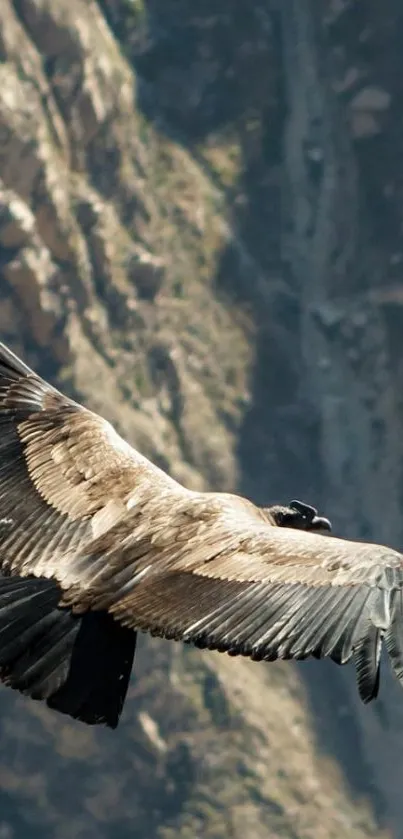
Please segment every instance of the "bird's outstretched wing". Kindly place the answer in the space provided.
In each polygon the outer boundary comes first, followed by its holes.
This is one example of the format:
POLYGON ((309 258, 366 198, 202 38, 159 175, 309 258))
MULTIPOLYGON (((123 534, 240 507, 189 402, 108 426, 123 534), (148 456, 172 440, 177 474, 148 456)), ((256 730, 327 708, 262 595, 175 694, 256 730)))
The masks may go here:
POLYGON ((73 599, 87 601, 91 608, 105 608, 124 625, 216 650, 245 655, 257 660, 283 658, 330 657, 339 664, 354 658, 361 698, 367 702, 377 694, 381 643, 384 639, 396 675, 401 681, 403 672, 403 556, 391 549, 379 545, 347 541, 291 529, 272 527, 250 515, 248 509, 230 497, 201 495, 179 501, 169 509, 154 508, 153 499, 131 511, 129 519, 117 525, 94 542, 88 555, 82 557, 82 571, 87 590, 70 591, 73 599))
POLYGON ((85 721, 117 725, 130 673, 136 629, 259 660, 329 656, 339 664, 354 658, 361 696, 366 702, 378 694, 380 645, 384 639, 395 673, 403 682, 403 556, 387 547, 329 538, 298 530, 272 526, 265 513, 237 495, 190 493, 128 446, 105 421, 58 393, 0 344, 0 678, 19 689, 85 721))
POLYGON ((38 376, 4 346, 0 343, 0 569, 51 577, 55 567, 62 560, 66 575, 72 561, 84 544, 125 515, 127 506, 148 495, 181 490, 180 486, 123 440, 108 422, 62 394, 38 376))
POLYGON ((89 723, 102 722, 115 727, 121 712, 131 672, 137 634, 115 622, 109 614, 75 615, 59 607, 60 586, 51 580, 76 580, 77 560, 85 545, 120 519, 130 505, 150 494, 163 494, 177 484, 123 441, 110 424, 63 395, 39 377, 6 347, 0 343, 0 679, 34 697, 47 699, 50 705, 89 723))

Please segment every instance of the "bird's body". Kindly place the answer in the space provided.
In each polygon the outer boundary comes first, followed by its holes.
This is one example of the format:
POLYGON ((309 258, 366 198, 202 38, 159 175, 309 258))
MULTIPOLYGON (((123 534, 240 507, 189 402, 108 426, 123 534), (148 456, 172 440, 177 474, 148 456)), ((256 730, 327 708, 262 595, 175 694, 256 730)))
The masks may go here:
POLYGON ((367 702, 378 693, 380 647, 383 638, 398 679, 403 679, 403 555, 387 547, 323 537, 330 524, 307 505, 294 502, 288 507, 260 508, 242 497, 224 493, 204 493, 189 491, 123 441, 109 423, 51 387, 4 346, 0 344, 0 679, 11 686, 85 722, 117 725, 128 686, 138 630, 258 660, 328 656, 340 664, 354 658, 361 697, 367 702))

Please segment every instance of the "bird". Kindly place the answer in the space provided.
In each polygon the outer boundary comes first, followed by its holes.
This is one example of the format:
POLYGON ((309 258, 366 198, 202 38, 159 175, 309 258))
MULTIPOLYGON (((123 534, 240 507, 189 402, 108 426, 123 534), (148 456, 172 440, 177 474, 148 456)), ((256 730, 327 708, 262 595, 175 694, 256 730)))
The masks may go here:
POLYGON ((284 659, 329 658, 338 664, 354 662, 359 694, 365 704, 378 696, 381 647, 385 647, 397 679, 403 684, 403 555, 390 547, 338 538, 331 531, 331 522, 310 505, 299 501, 262 507, 235 493, 189 490, 127 443, 110 423, 66 395, 39 376, 4 344, 0 344, 0 679, 3 684, 85 724, 118 727, 129 684, 139 632, 258 661, 284 659))

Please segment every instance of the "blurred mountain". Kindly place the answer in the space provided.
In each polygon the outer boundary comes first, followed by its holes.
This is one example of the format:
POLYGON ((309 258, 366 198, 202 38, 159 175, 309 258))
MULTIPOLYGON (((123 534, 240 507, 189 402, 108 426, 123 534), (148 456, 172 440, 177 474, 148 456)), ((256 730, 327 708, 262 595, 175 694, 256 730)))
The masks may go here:
MULTIPOLYGON (((402 546, 403 459, 402 246, 403 196, 403 10, 400 1, 341 0, 141 0, 2 0, 0 23, 0 336, 45 376, 111 420, 133 444, 189 487, 235 489, 261 502, 307 499, 333 520, 337 533, 402 546)), ((0 689, 0 839, 229 839, 326 839, 403 836, 403 695, 385 668, 380 701, 365 709, 358 701, 352 672, 327 663, 257 665, 142 637, 128 702, 118 731, 92 730, 0 689)))

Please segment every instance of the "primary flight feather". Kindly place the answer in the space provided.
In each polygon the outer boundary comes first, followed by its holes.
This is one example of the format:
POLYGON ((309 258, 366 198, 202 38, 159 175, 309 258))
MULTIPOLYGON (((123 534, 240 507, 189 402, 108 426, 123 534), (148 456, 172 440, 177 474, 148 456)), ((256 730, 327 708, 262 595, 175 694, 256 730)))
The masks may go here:
POLYGON ((403 682, 403 555, 387 547, 324 537, 331 524, 308 505, 293 501, 290 505, 259 508, 245 498, 224 493, 204 493, 187 490, 127 444, 106 421, 65 396, 38 376, 6 347, 0 343, 0 680, 33 698, 46 700, 49 706, 89 724, 117 725, 128 688, 138 630, 257 660, 298 659, 327 656, 342 665, 353 657, 361 699, 368 702, 378 694, 381 644, 384 640, 396 676, 403 682))

